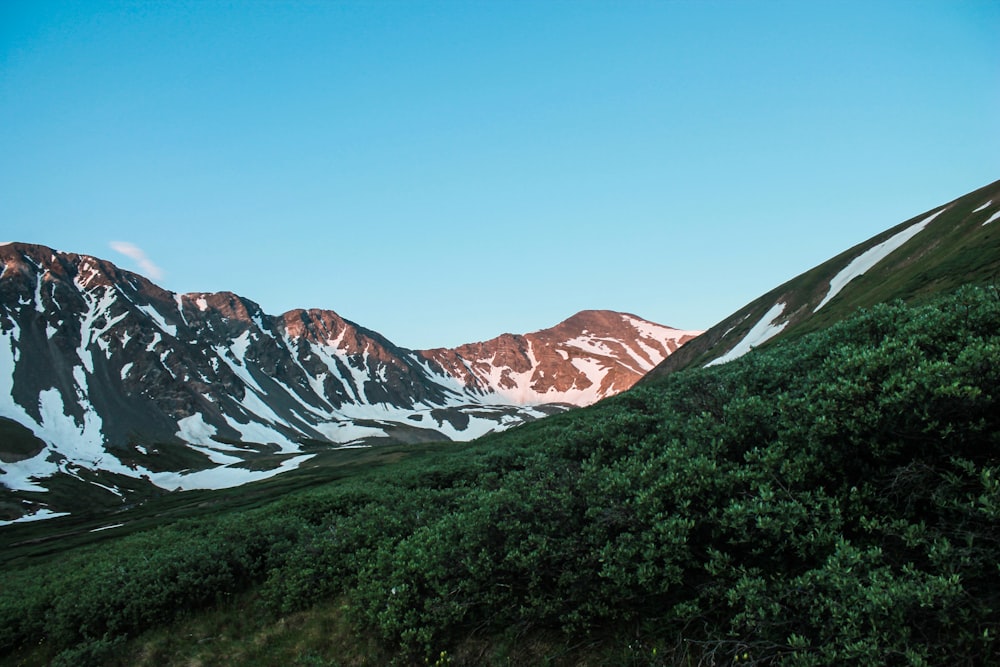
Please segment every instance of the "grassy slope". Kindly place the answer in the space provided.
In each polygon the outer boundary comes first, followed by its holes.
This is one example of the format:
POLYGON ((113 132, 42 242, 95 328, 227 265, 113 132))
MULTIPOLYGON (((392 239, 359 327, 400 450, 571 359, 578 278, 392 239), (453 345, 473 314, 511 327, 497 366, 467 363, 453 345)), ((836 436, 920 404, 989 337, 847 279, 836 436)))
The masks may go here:
POLYGON ((827 293, 830 280, 852 260, 866 250, 927 217, 930 211, 906 221, 848 250, 783 284, 745 306, 669 357, 646 377, 645 381, 683 369, 701 365, 721 355, 744 336, 776 302, 787 303, 786 314, 792 314, 789 325, 769 343, 826 328, 852 315, 859 308, 866 308, 894 299, 918 302, 966 284, 995 284, 1000 276, 1000 226, 995 223, 984 227, 982 223, 996 210, 996 205, 979 212, 974 210, 989 201, 1000 202, 1000 180, 940 207, 947 209, 925 229, 866 273, 852 281, 817 314, 812 312, 827 293))
MULTIPOLYGON (((587 409, 557 416, 461 447, 422 452, 382 467, 377 451, 369 464, 304 472, 280 502, 266 504, 268 490, 215 495, 219 504, 174 507, 199 517, 150 531, 137 518, 131 536, 70 548, 56 560, 45 545, 23 545, 8 566, 0 601, 0 646, 12 652, 4 664, 284 664, 633 664, 695 664, 704 660, 753 664, 984 664, 998 660, 1000 529, 1000 297, 995 289, 966 289, 926 307, 880 306, 822 332, 753 353, 728 365, 676 374, 587 409)), ((142 507, 147 522, 170 513, 142 507)))

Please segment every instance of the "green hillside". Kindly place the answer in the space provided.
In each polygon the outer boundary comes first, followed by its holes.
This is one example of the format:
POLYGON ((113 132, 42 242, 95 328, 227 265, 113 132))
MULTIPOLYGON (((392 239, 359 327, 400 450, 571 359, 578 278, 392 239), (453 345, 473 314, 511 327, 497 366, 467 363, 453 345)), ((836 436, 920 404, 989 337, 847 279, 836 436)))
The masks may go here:
POLYGON ((979 665, 1000 663, 996 639, 1000 626, 1000 290, 990 285, 963 287, 921 303, 877 304, 827 328, 766 346, 728 364, 671 373, 615 398, 464 445, 369 468, 294 492, 269 505, 192 507, 187 519, 98 544, 78 544, 57 558, 23 549, 5 569, 0 594, 0 650, 4 664, 211 665, 240 664, 309 665, 415 664, 458 665, 979 665))
POLYGON ((859 308, 865 308, 894 299, 917 303, 965 284, 995 284, 1000 278, 1000 221, 985 225, 1000 209, 1000 180, 899 224, 777 287, 734 313, 673 354, 647 376, 646 380, 705 363, 721 356, 746 336, 749 330, 776 304, 786 304, 776 323, 785 326, 769 343, 825 328, 853 314, 859 308), (939 212, 926 227, 861 275, 848 282, 834 298, 817 310, 830 289, 831 281, 857 257, 939 212))

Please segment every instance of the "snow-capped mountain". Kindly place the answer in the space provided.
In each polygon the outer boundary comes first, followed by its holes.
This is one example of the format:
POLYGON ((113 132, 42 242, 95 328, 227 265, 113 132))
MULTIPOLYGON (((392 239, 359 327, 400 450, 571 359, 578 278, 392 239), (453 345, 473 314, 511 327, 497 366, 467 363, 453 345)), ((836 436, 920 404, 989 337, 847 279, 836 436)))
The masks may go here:
POLYGON ((997 284, 1000 274, 1000 180, 948 203, 914 217, 848 250, 756 299, 711 328, 676 355, 669 357, 645 377, 653 379, 687 367, 724 363, 741 356, 753 348, 788 335, 796 335, 824 328, 862 308, 895 299, 911 300, 952 289, 966 283, 997 284))
POLYGON ((418 352, 439 373, 443 373, 459 381, 463 391, 490 396, 490 401, 524 405, 557 402, 583 406, 627 389, 664 359, 701 332, 679 330, 652 323, 630 314, 591 310, 580 312, 552 328, 523 335, 505 334, 486 342, 467 344, 454 349, 442 348, 418 352))
MULTIPOLYGON (((175 294, 103 260, 23 243, 0 245, 0 485, 22 497, 49 490, 52 480, 70 479, 98 486, 123 499, 150 485, 166 490, 234 486, 296 467, 322 449, 385 442, 466 440, 621 392, 697 333, 656 325, 629 314, 587 310, 550 329, 524 335, 506 335, 453 349, 407 350, 329 310, 295 310, 276 317, 264 313, 256 303, 232 293, 175 294)), ((33 509, 11 501, 0 507, 0 519, 15 518, 33 509)))

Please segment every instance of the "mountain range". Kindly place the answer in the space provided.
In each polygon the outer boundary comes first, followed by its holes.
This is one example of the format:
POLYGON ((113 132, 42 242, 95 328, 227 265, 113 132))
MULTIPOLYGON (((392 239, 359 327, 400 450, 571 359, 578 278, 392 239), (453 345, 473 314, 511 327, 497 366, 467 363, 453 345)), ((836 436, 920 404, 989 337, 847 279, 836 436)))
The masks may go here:
POLYGON ((1000 185, 1000 180, 892 227, 766 293, 704 332, 676 330, 625 313, 586 310, 549 329, 522 335, 509 334, 451 349, 407 350, 329 310, 297 310, 269 316, 254 302, 232 293, 175 294, 101 259, 20 243, 0 244, 0 521, 44 518, 86 507, 115 508, 167 490, 230 487, 291 470, 328 451, 376 444, 464 440, 598 401, 644 380, 695 367, 725 363, 761 346, 828 327, 861 309, 895 299, 919 301, 966 283, 997 285, 1000 274, 1000 185))
POLYGON ((265 314, 255 302, 230 292, 175 294, 105 260, 23 243, 0 245, 0 480, 6 497, 0 497, 0 520, 49 516, 68 507, 55 498, 92 498, 95 488, 107 497, 98 502, 127 503, 159 490, 222 488, 260 479, 297 467, 320 451, 377 444, 469 439, 595 401, 626 389, 699 332, 663 327, 630 314, 596 310, 580 312, 552 328, 522 335, 509 334, 452 349, 408 350, 330 310, 295 310, 276 316, 265 314))

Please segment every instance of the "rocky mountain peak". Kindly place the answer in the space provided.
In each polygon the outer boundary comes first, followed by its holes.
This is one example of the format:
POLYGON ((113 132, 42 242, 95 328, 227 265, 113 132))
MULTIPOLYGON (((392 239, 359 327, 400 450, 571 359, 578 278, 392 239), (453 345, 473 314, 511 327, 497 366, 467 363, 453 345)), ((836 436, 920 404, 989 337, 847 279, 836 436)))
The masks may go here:
POLYGON ((629 388, 641 377, 680 346, 701 332, 683 331, 652 323, 633 315, 604 310, 585 310, 550 328, 522 335, 504 334, 488 341, 463 345, 453 349, 424 350, 418 353, 462 382, 468 390, 495 394, 505 400, 521 404, 538 404, 558 402, 586 405, 629 388))

